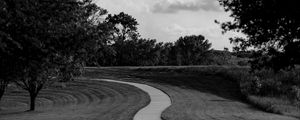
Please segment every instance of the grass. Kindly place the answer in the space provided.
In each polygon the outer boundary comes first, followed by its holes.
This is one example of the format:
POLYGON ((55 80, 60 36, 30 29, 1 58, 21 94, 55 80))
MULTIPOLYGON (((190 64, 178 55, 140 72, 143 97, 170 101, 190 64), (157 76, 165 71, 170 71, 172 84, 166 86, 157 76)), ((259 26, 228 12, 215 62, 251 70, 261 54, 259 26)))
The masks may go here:
POLYGON ((277 73, 273 73, 272 71, 266 70, 258 71, 254 73, 249 73, 249 67, 233 67, 227 66, 223 67, 217 66, 211 66, 209 67, 200 67, 196 68, 192 67, 176 69, 171 70, 171 68, 163 68, 165 69, 170 69, 165 71, 183 72, 192 73, 200 75, 213 75, 218 76, 231 81, 239 83, 239 87, 241 95, 241 99, 248 103, 249 103, 258 108, 267 112, 285 115, 292 116, 300 119, 300 69, 298 68, 293 71, 281 71, 277 73), (253 85, 255 80, 259 86, 253 85))
POLYGON ((255 73, 251 73, 251 74, 246 71, 241 69, 237 70, 232 69, 221 72, 221 76, 224 76, 230 79, 236 80, 240 83, 240 87, 241 91, 245 96, 246 100, 251 104, 267 112, 275 113, 285 115, 292 116, 300 118, 300 79, 300 73, 298 68, 294 71, 281 71, 277 73, 272 72, 267 70, 260 71, 255 73))
MULTIPOLYGON (((172 105, 163 112, 162 117, 165 120, 197 120, 201 119, 210 120, 220 119, 225 120, 234 120, 241 119, 250 120, 254 119, 265 120, 299 120, 299 105, 297 101, 292 101, 283 93, 277 96, 273 95, 277 89, 273 89, 272 95, 268 95, 263 92, 253 92, 252 85, 254 77, 246 72, 250 68, 244 67, 218 66, 193 66, 175 67, 169 66, 165 67, 161 66, 159 67, 122 67, 100 68, 88 68, 84 76, 90 78, 106 78, 124 81, 130 81, 147 84, 160 89, 169 95, 172 101, 172 105)), ((46 118, 49 119, 89 119, 126 120, 131 118, 137 110, 149 102, 146 94, 138 89, 125 85, 121 85, 113 83, 80 80, 73 83, 66 84, 66 87, 60 87, 60 85, 56 85, 52 88, 44 90, 39 97, 38 103, 39 109, 37 113, 25 113, 19 108, 26 108, 28 101, 28 96, 24 91, 18 90, 9 90, 1 104, 5 108, 0 113, 0 119, 14 120, 21 119, 46 118)), ((276 84, 269 84, 261 82, 265 80, 273 81, 270 77, 275 77, 277 81, 282 81, 279 83, 293 83, 288 81, 292 81, 297 80, 291 75, 298 75, 293 73, 284 73, 276 75, 269 74, 265 73, 258 73, 255 75, 266 75, 264 78, 260 77, 261 83, 268 85, 278 85, 276 84)), ((285 91, 285 84, 278 84, 281 91, 285 91)))
MULTIPOLYGON (((167 93, 172 98, 172 106, 163 112, 162 117, 165 120, 179 120, 220 119, 230 120, 233 119, 250 119, 271 120, 269 119, 280 120, 298 119, 296 115, 292 117, 272 114, 260 111, 254 104, 250 105, 248 104, 250 99, 246 99, 248 95, 244 94, 240 85, 235 76, 228 73, 249 69, 246 67, 236 67, 224 66, 226 67, 212 66, 172 67, 147 67, 105 68, 89 69, 88 76, 97 77, 116 79, 126 81, 131 81, 143 83, 151 85, 160 89, 167 93)), ((257 104, 261 106, 261 103, 257 104)))
POLYGON ((25 91, 15 88, 11 85, 0 104, 2 108, 0 112, 0 119, 3 120, 72 120, 92 120, 96 119, 105 120, 131 120, 137 111, 150 102, 147 94, 139 89, 129 85, 105 82, 93 81, 81 79, 76 81, 64 84, 65 85, 56 84, 46 89, 42 90, 37 99, 37 111, 33 112, 23 112, 28 109, 29 97, 25 91))
POLYGON ((248 96, 249 101, 251 101, 253 105, 264 110, 268 112, 276 113, 279 114, 290 113, 290 115, 296 114, 300 114, 298 113, 297 112, 297 108, 293 106, 291 106, 292 104, 289 100, 281 98, 272 97, 254 96, 248 96))

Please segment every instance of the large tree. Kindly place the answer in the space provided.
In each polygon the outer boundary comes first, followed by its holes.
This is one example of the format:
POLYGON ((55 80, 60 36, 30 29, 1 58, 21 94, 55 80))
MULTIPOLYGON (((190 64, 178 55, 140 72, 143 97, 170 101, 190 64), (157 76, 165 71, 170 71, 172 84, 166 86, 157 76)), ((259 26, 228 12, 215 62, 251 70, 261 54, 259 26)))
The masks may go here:
POLYGON ((211 48, 211 44, 204 36, 200 35, 192 35, 190 36, 180 37, 175 43, 176 54, 177 60, 177 64, 180 65, 196 65, 203 64, 207 58, 207 56, 211 48))
POLYGON ((137 31, 137 28, 138 24, 137 20, 130 15, 123 12, 120 13, 115 15, 113 15, 109 14, 106 19, 106 23, 113 25, 113 30, 114 30, 112 34, 114 40, 118 41, 122 41, 135 39, 140 36, 139 35, 137 31))
POLYGON ((19 62, 18 71, 20 73, 18 77, 14 82, 19 86, 28 91, 30 95, 30 110, 35 110, 35 100, 40 90, 48 84, 60 78, 66 79, 70 79, 80 67, 89 48, 93 49, 92 45, 96 42, 93 38, 96 34, 94 32, 94 22, 90 20, 91 16, 97 14, 102 14, 102 10, 90 0, 84 0, 82 1, 74 0, 5 0, 0 2, 2 2, 0 12, 3 19, 0 20, 1 27, 0 31, 1 35, 1 40, 4 44, 11 45, 10 49, 4 51, 14 57, 10 57, 11 59, 19 62))
POLYGON ((219 0, 220 4, 225 8, 225 11, 230 12, 230 16, 235 19, 232 21, 226 22, 222 24, 223 32, 230 31, 237 31, 243 33, 248 37, 244 38, 234 38, 230 40, 236 44, 239 50, 245 50, 248 48, 255 49, 258 53, 256 58, 253 62, 252 67, 256 68, 265 67, 272 68, 275 70, 279 70, 285 68, 293 68, 295 64, 300 63, 300 9, 297 1, 293 0, 288 1, 280 0, 219 0))
POLYGON ((126 47, 131 43, 127 41, 138 40, 139 34, 137 30, 137 27, 138 23, 135 18, 134 18, 130 15, 123 12, 120 13, 115 15, 113 15, 109 14, 105 21, 106 24, 112 25, 111 38, 113 41, 112 45, 111 46, 115 51, 115 65, 129 65, 128 61, 124 61, 130 59, 127 52, 130 52, 127 50, 134 49, 126 47))
POLYGON ((95 47, 94 49, 90 49, 88 56, 87 55, 88 61, 86 62, 88 66, 110 66, 115 64, 115 58, 116 52, 114 48, 113 50, 112 44, 115 43, 114 38, 116 37, 115 30, 115 24, 113 24, 109 22, 106 20, 104 20, 102 16, 108 12, 104 11, 103 10, 102 14, 96 15, 93 16, 91 20, 94 21, 94 28, 92 33, 96 33, 93 37, 94 40, 95 38, 95 42, 94 43, 95 47))

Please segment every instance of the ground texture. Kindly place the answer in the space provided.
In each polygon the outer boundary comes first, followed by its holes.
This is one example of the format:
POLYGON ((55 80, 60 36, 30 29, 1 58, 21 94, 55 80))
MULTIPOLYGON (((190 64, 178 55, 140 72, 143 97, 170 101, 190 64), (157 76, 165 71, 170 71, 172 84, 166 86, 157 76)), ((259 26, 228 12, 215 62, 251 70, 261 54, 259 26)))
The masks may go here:
POLYGON ((37 108, 36 112, 24 112, 28 107, 29 99, 26 92, 21 90, 8 90, 5 96, 1 102, 2 109, 0 112, 0 119, 3 120, 131 120, 137 111, 149 103, 149 96, 144 92, 137 88, 129 85, 115 83, 94 81, 86 80, 76 80, 76 81, 62 85, 56 85, 42 91, 38 97, 37 102, 37 108))
MULTIPOLYGON (((172 105, 163 112, 162 117, 165 120, 299 120, 299 118, 268 113, 262 111, 244 102, 240 93, 238 86, 234 81, 230 81, 223 78, 208 74, 182 73, 166 69, 166 70, 151 68, 144 69, 127 67, 128 68, 88 68, 84 77, 97 78, 107 78, 117 80, 144 83, 160 89, 167 93, 171 97, 172 105)), ((94 119, 97 120, 128 120, 132 119, 137 110, 146 105, 149 101, 147 94, 140 90, 131 86, 113 83, 90 81, 84 81, 80 80, 66 85, 71 87, 44 90, 39 97, 38 104, 40 106, 37 112, 23 112, 27 105, 27 98, 25 92, 17 91, 11 91, 7 93, 1 105, 3 109, 0 113, 0 120, 6 120, 24 119, 31 120, 47 119, 52 120, 86 120, 94 119)))
POLYGON ((163 112, 162 117, 165 120, 299 120, 299 118, 268 113, 262 111, 244 102, 243 98, 239 90, 238 84, 233 81, 230 81, 223 78, 208 74, 204 74, 179 72, 174 72, 168 68, 164 69, 158 69, 150 67, 148 68, 129 68, 125 69, 123 68, 89 69, 95 73, 88 76, 109 78, 143 83, 151 85, 164 91, 171 97, 172 103, 171 107, 170 107, 163 112), (96 76, 100 74, 103 76, 96 76))

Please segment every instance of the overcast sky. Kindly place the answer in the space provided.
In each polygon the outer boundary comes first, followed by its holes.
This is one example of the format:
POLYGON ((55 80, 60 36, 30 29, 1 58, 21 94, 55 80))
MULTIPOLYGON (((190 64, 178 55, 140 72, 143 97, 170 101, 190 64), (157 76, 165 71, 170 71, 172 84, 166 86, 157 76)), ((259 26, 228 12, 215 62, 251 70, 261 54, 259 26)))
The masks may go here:
POLYGON ((225 47, 231 48, 228 38, 234 34, 228 34, 222 35, 221 31, 220 26, 214 23, 214 20, 225 21, 230 21, 229 14, 224 12, 224 11, 218 3, 217 0, 95 0, 96 3, 101 7, 108 10, 109 14, 117 14, 121 12, 124 12, 131 15, 136 18, 139 24, 138 29, 143 38, 151 38, 156 39, 160 42, 172 42, 177 40, 180 36, 191 35, 203 35, 211 42, 214 49, 222 49, 225 47))

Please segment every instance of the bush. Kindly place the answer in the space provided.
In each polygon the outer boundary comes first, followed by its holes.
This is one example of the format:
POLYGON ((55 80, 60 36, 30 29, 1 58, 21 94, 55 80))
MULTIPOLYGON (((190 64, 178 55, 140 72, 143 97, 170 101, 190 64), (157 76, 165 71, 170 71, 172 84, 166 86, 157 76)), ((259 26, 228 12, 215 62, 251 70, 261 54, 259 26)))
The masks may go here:
POLYGON ((274 71, 268 70, 260 70, 262 71, 257 71, 253 73, 243 73, 243 76, 239 79, 242 79, 241 84, 243 89, 246 90, 246 93, 255 95, 266 96, 279 96, 284 95, 291 94, 292 85, 293 86, 299 87, 300 86, 299 82, 300 80, 300 76, 299 78, 300 73, 296 71, 281 71, 277 73, 272 72, 274 71))
POLYGON ((257 71, 253 73, 249 73, 247 69, 234 69, 224 69, 220 71, 219 75, 223 75, 225 79, 230 79, 240 82, 240 87, 241 93, 245 96, 245 100, 256 107, 261 109, 267 112, 269 112, 300 117, 300 98, 299 100, 300 94, 300 70, 286 71, 282 71, 275 73, 270 70, 265 70, 257 71))
POLYGON ((248 66, 249 64, 249 62, 247 61, 238 61, 237 65, 238 64, 240 66, 248 66))
POLYGON ((289 92, 291 93, 287 95, 291 95, 288 97, 297 101, 300 101, 300 87, 298 86, 292 86, 289 92))

